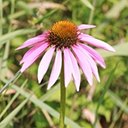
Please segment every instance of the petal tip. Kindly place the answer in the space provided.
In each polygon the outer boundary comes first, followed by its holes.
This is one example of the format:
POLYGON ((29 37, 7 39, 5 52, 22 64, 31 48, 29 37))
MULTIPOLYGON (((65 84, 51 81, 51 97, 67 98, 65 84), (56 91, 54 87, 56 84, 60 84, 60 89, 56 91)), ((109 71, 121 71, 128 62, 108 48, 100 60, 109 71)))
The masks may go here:
POLYGON ((79 31, 80 30, 85 29, 95 28, 97 26, 94 25, 86 24, 82 24, 78 26, 79 31))
POLYGON ((116 52, 116 51, 113 47, 111 50, 112 52, 116 52))
POLYGON ((47 88, 48 91, 53 85, 49 80, 49 82, 47 88))
POLYGON ((105 63, 103 64, 99 65, 104 69, 106 68, 106 64, 105 63))
POLYGON ((100 78, 98 76, 97 80, 100 84, 100 78))
POLYGON ((65 82, 65 88, 67 88, 69 84, 66 84, 65 82))
POLYGON ((20 50, 26 47, 23 46, 23 44, 17 48, 16 49, 16 50, 20 50))
POLYGON ((95 28, 97 26, 95 25, 91 25, 90 24, 91 28, 95 28))
POLYGON ((20 47, 19 47, 14 50, 20 50, 22 48, 20 47))
POLYGON ((43 79, 38 78, 38 83, 40 84, 42 80, 43 79))
POLYGON ((22 59, 20 62, 20 66, 23 62, 24 63, 22 59))
POLYGON ((106 67, 106 65, 103 65, 102 68, 105 69, 106 67))
POLYGON ((20 70, 21 74, 22 73, 26 70, 22 68, 20 70))
POLYGON ((80 89, 78 88, 76 88, 76 90, 78 93, 80 89))
POLYGON ((93 86, 93 81, 89 81, 89 85, 92 86, 93 86))
POLYGON ((48 86, 47 89, 48 90, 52 87, 50 86, 48 86))
POLYGON ((111 52, 116 52, 116 51, 112 46, 108 44, 108 47, 105 49, 111 52))

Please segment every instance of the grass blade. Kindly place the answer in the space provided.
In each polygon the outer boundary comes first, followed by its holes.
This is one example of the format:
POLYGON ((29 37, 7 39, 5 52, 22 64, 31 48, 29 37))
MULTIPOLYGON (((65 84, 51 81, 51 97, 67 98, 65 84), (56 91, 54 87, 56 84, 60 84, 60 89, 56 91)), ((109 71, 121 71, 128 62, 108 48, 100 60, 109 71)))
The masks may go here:
POLYGON ((0 90, 0 95, 10 84, 11 83, 18 77, 22 74, 20 73, 22 72, 18 71, 13 78, 8 81, 0 90))
POLYGON ((96 113, 95 111, 96 115, 95 122, 94 121, 93 127, 95 128, 96 126, 98 115, 98 111, 102 102, 103 102, 104 97, 106 93, 107 92, 110 85, 114 77, 114 74, 118 64, 116 64, 116 65, 112 71, 111 71, 108 79, 104 85, 103 91, 99 99, 98 104, 96 108, 96 113))
MULTIPOLYGON (((38 107, 41 109, 43 108, 44 110, 48 111, 48 113, 52 115, 54 117, 58 119, 59 119, 59 113, 51 107, 47 105, 47 104, 43 102, 34 95, 29 94, 29 93, 24 90, 20 88, 15 85, 12 85, 11 87, 21 94, 23 96, 27 98, 30 98, 28 99, 38 107)), ((73 128, 82 128, 80 126, 71 120, 69 118, 65 117, 65 124, 67 124, 71 126, 73 128)))
POLYGON ((14 38, 14 37, 23 35, 36 32, 36 30, 34 29, 19 29, 21 30, 17 30, 9 33, 2 36, 1 35, 0 41, 0 45, 4 44, 5 43, 7 42, 5 41, 9 41, 9 40, 14 38))
POLYGON ((115 104, 119 107, 120 107, 120 109, 124 111, 124 112, 128 114, 128 106, 115 94, 110 90, 107 91, 109 92, 107 92, 115 104))
POLYGON ((16 115, 23 107, 28 101, 28 99, 25 99, 22 103, 13 110, 4 120, 2 120, 0 124, 0 128, 7 128, 5 127, 9 124, 7 123, 10 123, 12 119, 13 121, 13 119, 16 115))
POLYGON ((94 10, 94 8, 92 4, 87 0, 81 0, 86 6, 92 10, 94 10))
POLYGON ((124 44, 119 44, 114 46, 114 47, 116 51, 117 52, 110 52, 106 51, 99 49, 101 50, 97 49, 97 51, 105 58, 113 56, 128 56, 128 51, 127 53, 128 49, 128 43, 122 43, 124 44))
MULTIPOLYGON (((12 104, 14 101, 19 95, 18 91, 9 102, 0 115, 0 120, 2 117, 6 112, 12 104)), ((27 81, 26 79, 21 86, 22 89, 25 85, 26 85, 27 81)))

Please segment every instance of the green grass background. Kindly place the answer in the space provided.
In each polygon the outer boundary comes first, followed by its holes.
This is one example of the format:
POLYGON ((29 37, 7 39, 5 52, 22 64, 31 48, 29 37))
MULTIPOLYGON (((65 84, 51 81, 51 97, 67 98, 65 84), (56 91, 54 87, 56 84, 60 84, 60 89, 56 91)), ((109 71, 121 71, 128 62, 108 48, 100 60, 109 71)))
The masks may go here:
POLYGON ((40 59, 22 74, 18 72, 21 67, 22 66, 18 64, 27 49, 16 51, 15 49, 19 46, 26 40, 50 28, 54 22, 67 19, 72 21, 78 25, 82 23, 95 25, 98 27, 84 32, 90 34, 97 38, 105 41, 111 45, 117 50, 114 54, 97 49, 97 51, 101 53, 105 60, 107 66, 106 70, 99 67, 99 71, 101 80, 99 84, 94 79, 94 86, 90 87, 87 83, 83 75, 82 78, 80 92, 76 92, 74 84, 71 82, 67 89, 66 104, 66 121, 65 119, 66 128, 128 128, 128 0, 0 0, 0 89, 2 89, 2 93, 0 95, 0 128, 58 128, 59 119, 59 94, 59 79, 56 83, 48 92, 47 89, 47 83, 49 78, 50 70, 45 77, 42 84, 38 86, 37 77, 37 70, 40 59))

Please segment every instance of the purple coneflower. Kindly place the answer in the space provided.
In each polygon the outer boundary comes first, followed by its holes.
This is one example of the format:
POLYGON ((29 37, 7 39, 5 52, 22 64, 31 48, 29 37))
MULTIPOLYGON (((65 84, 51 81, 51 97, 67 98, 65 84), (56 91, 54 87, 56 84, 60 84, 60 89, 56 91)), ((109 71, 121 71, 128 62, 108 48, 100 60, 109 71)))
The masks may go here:
POLYGON ((105 64, 104 60, 100 54, 90 46, 94 46, 100 48, 110 51, 114 52, 115 50, 108 44, 91 36, 87 34, 82 33, 81 30, 86 29, 92 28, 96 27, 94 25, 90 25, 82 24, 78 26, 77 27, 74 23, 64 20, 66 21, 60 21, 55 23, 51 28, 51 29, 45 32, 40 35, 33 38, 29 39, 21 45, 18 49, 22 49, 28 47, 30 48, 25 54, 22 59, 20 63, 21 64, 23 64, 21 70, 21 72, 23 72, 33 63, 41 56, 43 56, 39 65, 38 72, 38 79, 39 83, 41 82, 48 69, 49 65, 54 57, 54 61, 53 65, 48 84, 48 89, 56 82, 60 74, 62 66, 62 62, 63 63, 64 71, 64 77, 65 87, 67 87, 72 78, 74 82, 76 87, 76 90, 79 91, 81 78, 79 69, 83 69, 82 70, 89 84, 92 85, 93 83, 93 74, 97 80, 97 81, 101 81, 100 80, 96 63, 98 63, 101 67, 105 68, 105 64))

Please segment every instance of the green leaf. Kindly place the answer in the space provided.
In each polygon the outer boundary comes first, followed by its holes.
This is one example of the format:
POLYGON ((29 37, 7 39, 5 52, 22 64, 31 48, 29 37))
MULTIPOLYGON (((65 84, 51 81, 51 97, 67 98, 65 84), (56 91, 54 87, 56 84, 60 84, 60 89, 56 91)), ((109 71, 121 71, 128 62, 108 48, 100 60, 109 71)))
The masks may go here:
POLYGON ((114 77, 114 74, 118 64, 116 64, 116 66, 114 68, 110 73, 108 80, 106 80, 106 84, 105 82, 104 87, 100 98, 99 99, 98 104, 96 108, 96 113, 95 111, 96 115, 95 122, 94 121, 93 127, 95 128, 97 122, 98 116, 98 111, 100 107, 101 103, 102 104, 104 97, 107 92, 112 81, 114 77))
POLYGON ((28 4, 23 1, 17 1, 17 6, 21 8, 22 8, 22 11, 23 9, 26 13, 31 14, 32 14, 32 10, 28 5, 28 4))
MULTIPOLYGON (((28 101, 28 99, 26 99, 18 106, 5 118, 4 117, 4 121, 3 119, 0 124, 0 128, 6 128, 6 127, 11 121, 12 120, 13 120, 16 115, 23 107, 28 101)), ((28 98, 29 98, 29 97, 28 96, 28 98)))
POLYGON ((108 93, 111 98, 115 104, 119 107, 120 107, 120 109, 124 111, 126 113, 128 113, 128 106, 125 104, 124 103, 117 95, 112 92, 113 91, 108 90, 108 93))
POLYGON ((110 11, 107 12, 106 15, 108 18, 118 18, 122 10, 126 7, 128 7, 128 0, 121 0, 119 1, 115 4, 113 6, 110 10, 110 11))
POLYGON ((115 48, 116 52, 110 52, 99 49, 96 50, 105 58, 112 56, 128 56, 128 43, 122 43, 124 44, 120 44, 113 46, 115 48))
POLYGON ((53 97, 51 96, 55 94, 53 93, 55 93, 59 90, 60 86, 59 87, 60 83, 59 83, 57 84, 45 94, 40 98, 42 101, 45 101, 51 97, 53 97))
POLYGON ((81 0, 86 6, 92 10, 94 10, 94 8, 92 4, 87 0, 81 0))
POLYGON ((14 38, 14 37, 23 35, 36 32, 36 30, 34 29, 19 29, 21 30, 17 30, 13 32, 8 33, 2 36, 1 35, 0 41, 0 45, 1 45, 5 43, 7 43, 5 42, 14 38))
MULTIPOLYGON (((0 120, 3 116, 7 111, 15 100, 19 95, 19 93, 17 91, 15 94, 9 102, 6 107, 5 107, 0 115, 0 120)), ((26 85, 27 81, 26 79, 21 86, 22 89, 25 85, 26 85)))
MULTIPOLYGON (((11 83, 14 81, 15 81, 20 77, 21 73, 22 72, 18 71, 13 78, 12 78, 8 81, 6 83, 0 90, 0 95, 10 84, 11 83)), ((4 79, 1 80, 4 81, 4 79)))
MULTIPOLYGON (((59 113, 51 107, 47 105, 47 104, 43 102, 34 95, 29 94, 29 93, 24 90, 20 88, 15 85, 12 85, 12 88, 16 90, 18 92, 23 96, 27 98, 29 98, 30 101, 41 109, 43 109, 49 112, 49 114, 50 114, 54 117, 58 119, 59 119, 59 113)), ((65 117, 65 124, 69 125, 73 128, 82 128, 80 126, 71 120, 69 118, 65 117)))

